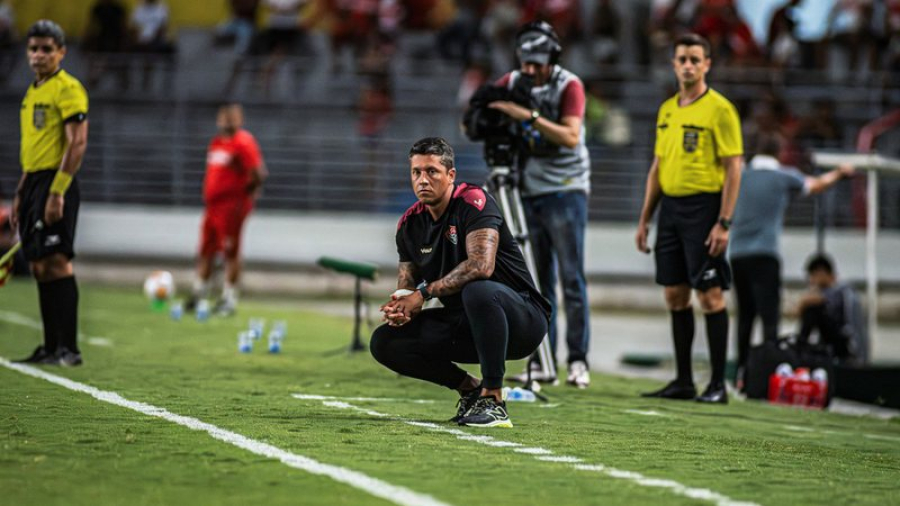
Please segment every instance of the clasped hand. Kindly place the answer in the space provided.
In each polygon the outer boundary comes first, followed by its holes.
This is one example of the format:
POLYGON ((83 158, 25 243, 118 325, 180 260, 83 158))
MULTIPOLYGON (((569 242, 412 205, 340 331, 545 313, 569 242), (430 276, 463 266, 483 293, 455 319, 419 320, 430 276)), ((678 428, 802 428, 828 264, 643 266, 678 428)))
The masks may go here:
POLYGON ((399 295, 395 293, 391 295, 391 300, 380 307, 380 310, 383 314, 382 321, 386 321, 389 326, 401 326, 407 323, 421 311, 424 301, 421 295, 418 291, 414 291, 410 294, 406 295, 399 295))

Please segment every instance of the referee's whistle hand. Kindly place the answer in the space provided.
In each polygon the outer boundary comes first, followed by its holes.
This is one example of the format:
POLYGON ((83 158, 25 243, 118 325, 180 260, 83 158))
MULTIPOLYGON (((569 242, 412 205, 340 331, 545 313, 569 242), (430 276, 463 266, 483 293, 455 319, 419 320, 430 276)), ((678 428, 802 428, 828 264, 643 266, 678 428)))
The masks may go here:
POLYGON ((63 216, 64 197, 60 194, 51 193, 46 202, 44 217, 44 222, 48 225, 55 223, 61 220, 63 216))
POLYGON ((20 203, 20 199, 17 194, 14 198, 12 206, 10 210, 9 221, 12 231, 16 232, 18 228, 18 211, 20 203))
POLYGON ((647 242, 648 232, 648 227, 643 225, 639 225, 636 233, 635 240, 636 246, 638 251, 647 254, 648 254, 652 251, 648 248, 647 242))
POLYGON ((708 247, 710 256, 717 257, 723 254, 727 247, 729 236, 729 232, 719 225, 717 223, 710 232, 708 237, 705 242, 708 247))

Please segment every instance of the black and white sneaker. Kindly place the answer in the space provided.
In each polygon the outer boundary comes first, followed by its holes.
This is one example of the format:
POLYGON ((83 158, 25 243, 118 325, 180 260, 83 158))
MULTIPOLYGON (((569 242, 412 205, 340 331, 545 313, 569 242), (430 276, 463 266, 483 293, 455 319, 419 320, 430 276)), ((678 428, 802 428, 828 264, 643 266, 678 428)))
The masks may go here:
POLYGON ((48 351, 43 345, 39 345, 30 356, 26 358, 12 361, 15 363, 43 363, 43 361, 54 356, 54 354, 48 351))
POLYGON ((506 408, 505 402, 498 402, 494 396, 485 396, 477 399, 471 409, 458 422, 459 425, 463 425, 475 427, 500 427, 511 428, 513 425, 509 418, 506 408))
POLYGON ((467 394, 461 396, 457 403, 457 414, 448 421, 458 423, 468 412, 475 404, 479 397, 481 390, 481 385, 471 391, 467 394))
POLYGON ((82 365, 83 361, 80 354, 63 347, 58 349, 55 355, 56 360, 56 364, 66 367, 73 367, 82 365))

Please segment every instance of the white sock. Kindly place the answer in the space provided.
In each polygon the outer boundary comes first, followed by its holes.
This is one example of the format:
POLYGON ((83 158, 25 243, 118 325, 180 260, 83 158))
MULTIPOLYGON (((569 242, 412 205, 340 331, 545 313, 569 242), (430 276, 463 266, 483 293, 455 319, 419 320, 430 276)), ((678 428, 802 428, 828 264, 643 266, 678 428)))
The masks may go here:
POLYGON ((210 280, 203 280, 198 277, 194 279, 193 289, 193 293, 196 298, 200 299, 208 297, 210 289, 210 280))
POLYGON ((233 305, 237 305, 238 293, 237 287, 226 282, 223 287, 222 296, 222 300, 233 305))

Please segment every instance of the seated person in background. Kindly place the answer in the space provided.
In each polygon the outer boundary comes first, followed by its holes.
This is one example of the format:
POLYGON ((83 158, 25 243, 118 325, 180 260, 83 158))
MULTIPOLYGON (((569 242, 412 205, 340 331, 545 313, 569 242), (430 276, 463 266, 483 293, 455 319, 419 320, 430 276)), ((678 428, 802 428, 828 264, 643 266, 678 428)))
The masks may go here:
POLYGON ((171 51, 171 47, 167 41, 167 28, 169 17, 168 7, 160 0, 143 0, 132 12, 130 21, 134 34, 134 44, 133 49, 140 52, 163 53, 171 51))
POLYGON ((0 83, 5 83, 13 71, 20 49, 16 46, 17 39, 15 29, 15 16, 11 0, 0 0, 0 83))
POLYGON ((868 362, 868 337, 865 317, 858 297, 850 286, 837 282, 836 276, 832 260, 824 254, 816 254, 808 262, 806 267, 810 288, 801 298, 799 306, 801 325, 798 338, 800 343, 808 343, 813 330, 818 330, 819 345, 827 347, 839 363, 862 364, 868 362))
POLYGON ((129 57, 122 54, 128 50, 128 11, 120 0, 97 0, 91 9, 87 27, 82 42, 88 61, 88 67, 87 89, 96 90, 102 78, 110 74, 115 74, 118 78, 120 90, 124 92, 128 87, 127 65, 129 57))
POLYGON ((133 40, 132 51, 143 54, 140 58, 143 62, 143 73, 142 86, 145 91, 150 88, 154 63, 158 60, 167 60, 171 63, 174 46, 167 40, 167 31, 169 16, 168 8, 162 0, 143 0, 132 12, 130 21, 133 34, 133 40))

